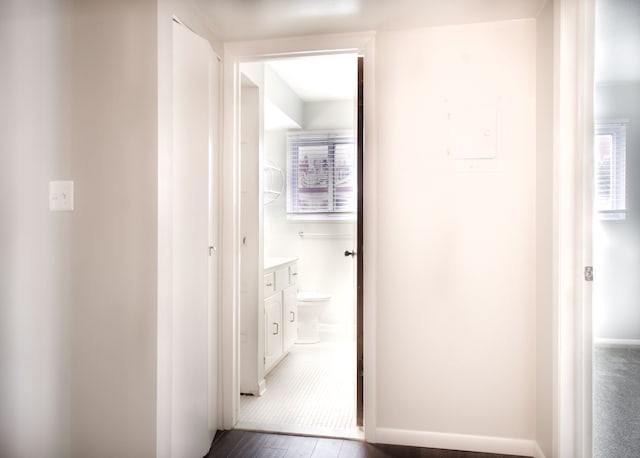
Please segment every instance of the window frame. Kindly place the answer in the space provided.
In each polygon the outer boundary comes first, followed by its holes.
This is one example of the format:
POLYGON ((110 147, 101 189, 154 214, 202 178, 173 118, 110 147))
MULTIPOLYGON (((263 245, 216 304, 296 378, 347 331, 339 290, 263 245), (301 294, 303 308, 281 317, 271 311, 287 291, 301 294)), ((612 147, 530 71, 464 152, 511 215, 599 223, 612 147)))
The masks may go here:
POLYGON ((628 121, 624 120, 607 120, 605 121, 596 121, 594 127, 594 208, 599 220, 625 220, 627 208, 626 203, 626 133, 628 121), (611 147, 609 164, 605 166, 601 165, 598 155, 599 138, 603 136, 611 136, 611 147), (607 183, 609 189, 608 196, 602 197, 606 193, 601 190, 603 182, 607 183), (602 173, 603 166, 608 173, 602 173), (606 175, 609 177, 607 182, 606 175))
POLYGON ((340 221, 356 221, 357 173, 356 139, 353 131, 349 130, 319 131, 306 131, 296 130, 287 133, 287 148, 286 152, 287 160, 287 200, 286 207, 288 220, 297 220, 321 222, 340 221), (301 200, 299 196, 299 147, 322 148, 324 145, 327 149, 328 173, 327 196, 327 207, 322 209, 301 209, 301 200), (336 183, 336 173, 340 167, 336 162, 336 145, 351 145, 352 152, 351 157, 351 191, 338 191, 336 183), (350 193, 350 204, 347 210, 336 210, 337 192, 344 193, 350 193))

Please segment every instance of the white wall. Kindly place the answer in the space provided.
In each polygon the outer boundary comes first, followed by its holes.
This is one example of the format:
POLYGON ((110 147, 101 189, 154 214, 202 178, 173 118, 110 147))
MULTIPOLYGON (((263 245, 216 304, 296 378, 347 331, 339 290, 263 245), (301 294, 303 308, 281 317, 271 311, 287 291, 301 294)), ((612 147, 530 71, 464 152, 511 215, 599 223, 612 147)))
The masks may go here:
POLYGON ((628 83, 606 83, 596 85, 594 105, 595 120, 618 119, 628 119, 627 131, 626 172, 627 182, 626 196, 627 210, 626 219, 619 221, 594 221, 594 271, 593 302, 594 338, 636 340, 640 339, 640 309, 637 304, 640 293, 640 214, 640 138, 640 82, 630 82, 628 83))
MULTIPOLYGON (((158 124, 171 123, 170 91, 171 55, 171 15, 179 11, 189 18, 197 16, 185 2, 168 12, 169 1, 104 2, 40 1, 1 3, 1 48, 5 57, 0 88, 4 105, 3 113, 15 113, 1 126, 2 222, 1 300, 0 391, 0 456, 156 456, 156 382, 167 374, 157 375, 156 358, 159 352, 156 331, 158 164, 158 124), (76 194, 75 210, 70 213, 49 213, 47 198, 49 180, 74 179, 76 194), (170 88, 160 97, 164 115, 158 113, 158 87, 170 88)), ((170 128, 161 130, 160 140, 171 139, 170 128)))
POLYGON ((378 440, 403 440, 446 446, 461 444, 467 435, 467 446, 497 452, 531 454, 536 433, 536 82, 536 25, 534 20, 515 21, 378 33, 376 40, 376 111, 378 163, 377 330, 377 406, 378 440), (494 160, 456 161, 447 157, 447 113, 457 106, 472 106, 479 101, 493 103, 498 98, 497 156, 494 160), (450 433, 462 436, 443 436, 435 433, 450 433))
POLYGON ((552 235, 553 151, 553 1, 548 1, 536 20, 537 53, 536 80, 536 132, 537 136, 536 171, 536 319, 536 439, 541 450, 547 458, 552 456, 553 429, 552 413, 553 399, 553 309, 552 286, 553 278, 552 235))
POLYGON ((156 6, 154 1, 140 1, 123 5, 98 2, 74 3, 70 28, 72 53, 69 84, 72 88, 70 103, 71 168, 68 172, 76 187, 76 209, 72 216, 71 302, 72 306, 70 391, 71 397, 72 456, 150 456, 155 454, 156 374, 156 272, 157 262, 156 223, 157 138, 156 115, 156 55, 148 51, 156 46, 156 6))
POLYGON ((355 105, 354 100, 332 100, 330 101, 324 101, 306 102, 304 108, 304 128, 311 130, 340 129, 354 129, 356 120, 355 105))
POLYGON ((37 1, 2 3, 3 39, 3 113, 14 113, 2 122, 1 166, 3 194, 12 198, 2 201, 2 279, 8 283, 2 287, 2 425, 1 456, 105 456, 142 457, 155 455, 156 369, 156 99, 156 9, 154 1, 118 2, 75 2, 37 1), (75 180, 75 211, 68 213, 48 212, 48 180, 66 179, 75 180))
POLYGON ((63 64, 62 58, 68 59, 70 52, 65 17, 56 10, 59 2, 51 0, 28 2, 0 2, 0 53, 4 56, 0 82, 0 98, 3 102, 0 117, 0 250, 0 387, 0 456, 20 457, 41 456, 60 457, 69 456, 70 426, 69 384, 71 315, 72 309, 72 232, 75 222, 72 213, 49 213, 48 208, 48 180, 72 178, 68 111, 62 111, 69 96, 67 81, 71 73, 63 64))
POLYGON ((297 95, 273 69, 269 64, 263 65, 264 71, 264 87, 265 97, 292 121, 301 126, 304 113, 304 106, 302 101, 297 95))
MULTIPOLYGON (((321 322, 336 330, 351 332, 354 318, 354 259, 344 256, 344 251, 355 249, 353 240, 354 224, 349 222, 311 222, 286 220, 286 188, 280 198, 265 207, 264 218, 265 256, 270 257, 290 256, 299 258, 299 268, 298 287, 300 291, 317 291, 331 294, 331 302, 320 318, 321 322), (299 238, 299 232, 339 235, 346 234, 346 237, 330 238, 299 238)), ((334 100, 336 101, 308 102, 303 103, 303 129, 312 130, 330 130, 353 129, 354 117, 354 102, 350 100, 334 100)), ((265 159, 279 166, 286 173, 286 130, 273 130, 265 132, 265 159)))

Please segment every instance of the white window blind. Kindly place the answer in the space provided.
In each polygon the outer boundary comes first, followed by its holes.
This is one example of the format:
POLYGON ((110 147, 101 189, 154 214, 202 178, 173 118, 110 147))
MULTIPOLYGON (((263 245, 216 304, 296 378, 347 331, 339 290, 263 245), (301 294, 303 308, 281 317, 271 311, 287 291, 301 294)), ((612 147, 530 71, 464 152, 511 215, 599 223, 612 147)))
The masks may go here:
POLYGON ((356 180, 355 153, 354 141, 352 132, 340 133, 298 132, 287 135, 287 161, 288 177, 287 210, 290 217, 303 217, 311 219, 349 218, 353 216, 355 211, 356 180))
POLYGON ((625 170, 626 154, 626 122, 611 122, 609 123, 596 123, 595 128, 594 148, 595 158, 594 162, 595 184, 595 200, 594 205, 600 219, 607 220, 621 220, 626 218, 626 174, 625 170))

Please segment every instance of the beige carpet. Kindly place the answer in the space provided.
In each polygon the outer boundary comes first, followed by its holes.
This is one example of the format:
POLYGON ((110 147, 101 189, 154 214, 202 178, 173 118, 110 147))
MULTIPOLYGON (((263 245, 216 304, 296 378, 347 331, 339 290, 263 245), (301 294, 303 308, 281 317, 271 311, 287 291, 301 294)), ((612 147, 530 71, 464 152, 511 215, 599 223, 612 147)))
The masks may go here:
POLYGON ((602 344, 597 344, 594 348, 593 363, 593 458, 635 458, 640 457, 640 347, 634 346, 613 346, 602 344))
POLYGON ((323 334, 321 343, 309 345, 294 345, 292 351, 266 377, 267 390, 263 396, 241 396, 240 421, 235 428, 241 429, 350 438, 362 438, 362 432, 355 425, 355 342, 337 335, 323 334))

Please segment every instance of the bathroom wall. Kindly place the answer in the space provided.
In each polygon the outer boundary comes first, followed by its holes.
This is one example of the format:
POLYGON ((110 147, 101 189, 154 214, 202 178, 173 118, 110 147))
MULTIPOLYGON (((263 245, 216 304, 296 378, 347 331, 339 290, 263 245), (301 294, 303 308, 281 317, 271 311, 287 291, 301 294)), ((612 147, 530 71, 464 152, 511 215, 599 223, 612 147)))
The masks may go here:
POLYGON ((593 253, 594 271, 593 302, 594 338, 599 339, 630 340, 640 340, 640 309, 637 304, 640 292, 640 219, 640 163, 640 82, 624 82, 596 84, 594 104, 595 120, 618 119, 628 120, 627 129, 626 174, 626 198, 627 210, 626 219, 618 221, 594 220, 594 249, 593 253))
MULTIPOLYGON (((265 206, 264 219, 265 256, 293 256, 299 258, 299 290, 328 292, 332 296, 330 305, 321 317, 322 323, 333 329, 343 329, 350 332, 353 321, 355 304, 354 295, 354 262, 352 258, 344 256, 344 250, 355 248, 353 240, 354 224, 350 222, 307 222, 286 220, 286 189, 278 200, 265 206), (325 234, 329 237, 315 238, 300 238, 299 232, 319 234, 325 234)), ((335 100, 337 101, 303 102, 303 119, 301 127, 306 130, 330 130, 351 129, 353 125, 354 112, 352 100, 335 100)), ((265 131, 264 144, 265 160, 277 165, 286 173, 286 129, 265 131)))

